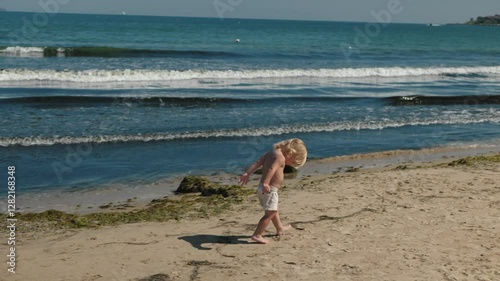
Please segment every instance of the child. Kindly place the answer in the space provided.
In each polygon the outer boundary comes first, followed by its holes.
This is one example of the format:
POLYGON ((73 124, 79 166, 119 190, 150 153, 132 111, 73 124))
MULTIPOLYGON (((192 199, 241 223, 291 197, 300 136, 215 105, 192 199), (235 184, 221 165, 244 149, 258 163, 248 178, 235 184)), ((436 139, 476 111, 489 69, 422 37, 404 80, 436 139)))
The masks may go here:
POLYGON ((247 184, 251 173, 262 166, 262 174, 257 193, 260 203, 264 209, 265 213, 260 220, 256 229, 251 239, 258 243, 264 244, 269 243, 267 239, 263 237, 266 228, 271 221, 276 229, 278 236, 283 235, 285 231, 291 226, 284 227, 281 223, 278 210, 278 191, 282 184, 284 177, 284 171, 285 164, 298 168, 302 166, 306 162, 307 156, 307 150, 303 141, 299 139, 295 138, 280 142, 275 144, 273 150, 266 153, 258 160, 250 166, 240 178, 239 183, 243 184, 247 184))

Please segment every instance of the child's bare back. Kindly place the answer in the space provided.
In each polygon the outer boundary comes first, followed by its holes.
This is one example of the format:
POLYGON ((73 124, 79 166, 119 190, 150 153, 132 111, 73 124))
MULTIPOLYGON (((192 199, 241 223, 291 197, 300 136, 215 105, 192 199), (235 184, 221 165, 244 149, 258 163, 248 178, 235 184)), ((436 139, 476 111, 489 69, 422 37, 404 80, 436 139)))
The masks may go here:
POLYGON ((273 187, 280 188, 283 182, 284 176, 284 172, 283 172, 286 160, 283 154, 280 149, 275 149, 268 152, 263 156, 262 167, 262 174, 260 184, 264 185, 266 183, 273 187), (266 179, 270 179, 267 182, 266 179))

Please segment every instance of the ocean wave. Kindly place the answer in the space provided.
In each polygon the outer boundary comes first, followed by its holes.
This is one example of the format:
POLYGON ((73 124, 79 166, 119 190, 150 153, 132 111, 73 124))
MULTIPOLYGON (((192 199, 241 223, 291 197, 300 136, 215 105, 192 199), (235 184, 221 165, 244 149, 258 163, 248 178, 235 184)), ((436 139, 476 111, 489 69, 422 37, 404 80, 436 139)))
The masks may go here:
POLYGON ((449 125, 486 123, 500 123, 500 117, 496 116, 491 117, 472 119, 455 119, 425 120, 401 122, 389 122, 383 121, 363 123, 349 122, 339 122, 319 124, 299 125, 287 125, 279 127, 250 128, 240 129, 225 129, 209 131, 174 133, 139 134, 133 135, 109 135, 87 136, 73 137, 75 136, 56 136, 48 137, 44 136, 28 137, 0 137, 0 146, 48 146, 60 144, 64 145, 73 144, 91 144, 114 143, 145 142, 158 141, 167 141, 197 139, 222 138, 251 137, 256 137, 291 134, 304 133, 332 132, 339 131, 362 130, 381 130, 389 128, 396 128, 410 126, 449 125))
POLYGON ((0 55, 9 56, 30 57, 43 57, 44 55, 44 48, 42 47, 24 47, 16 46, 14 47, 8 47, 0 48, 0 55))
POLYGON ((0 47, 0 55, 19 57, 51 57, 55 56, 66 57, 185 57, 183 56, 196 57, 235 56, 242 56, 241 54, 226 52, 215 51, 195 50, 159 50, 122 48, 102 46, 63 47, 34 47, 12 46, 10 47, 0 47))
POLYGON ((163 70, 129 69, 104 70, 100 69, 78 70, 66 70, 62 71, 50 70, 15 69, 4 69, 0 71, 0 81, 33 81, 85 83, 130 82, 159 82, 198 79, 220 79, 224 80, 245 79, 288 78, 359 78, 374 77, 393 78, 452 75, 469 75, 500 76, 500 66, 477 66, 475 67, 430 67, 424 68, 402 67, 351 68, 323 69, 272 69, 250 70, 163 70))
MULTIPOLYGON (((253 98, 208 97, 184 97, 158 96, 100 96, 62 95, 60 96, 37 96, 0 98, 0 104, 18 104, 32 106, 47 106, 51 107, 75 105, 79 107, 88 106, 131 104, 139 106, 163 106, 180 107, 185 106, 194 107, 198 106, 201 107, 224 104, 260 103, 261 102, 268 103, 275 100, 282 101, 284 96, 272 96, 253 98)), ((346 97, 324 96, 285 96, 287 102, 296 103, 306 102, 337 103, 348 102, 365 99, 378 100, 382 103, 397 106, 420 105, 461 105, 500 104, 500 95, 465 95, 461 96, 398 96, 374 98, 375 97, 346 97)))
POLYGON ((40 96, 32 96, 30 97, 20 97, 0 98, 0 104, 12 104, 35 105, 65 106, 74 104, 80 107, 87 105, 91 105, 130 104, 134 104, 148 106, 189 106, 231 103, 240 103, 250 101, 247 99, 206 97, 208 98, 198 97, 179 97, 157 96, 138 97, 124 96, 40 96))
POLYGON ((463 96, 404 96, 392 97, 388 98, 391 102, 392 105, 403 105, 401 106, 410 105, 468 105, 491 104, 500 104, 500 95, 465 95, 463 96))

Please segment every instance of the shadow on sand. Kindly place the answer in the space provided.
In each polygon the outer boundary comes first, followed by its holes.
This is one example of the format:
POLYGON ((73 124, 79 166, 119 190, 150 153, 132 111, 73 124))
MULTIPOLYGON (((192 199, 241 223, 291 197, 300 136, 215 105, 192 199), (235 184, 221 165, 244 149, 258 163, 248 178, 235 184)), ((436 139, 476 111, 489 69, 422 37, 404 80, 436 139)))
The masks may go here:
POLYGON ((190 243, 194 247, 200 250, 210 250, 213 248, 203 246, 203 244, 255 244, 255 242, 249 242, 251 236, 226 235, 220 235, 198 234, 200 235, 182 236, 177 239, 183 240, 190 243), (246 240, 240 240, 242 239, 248 239, 246 240))

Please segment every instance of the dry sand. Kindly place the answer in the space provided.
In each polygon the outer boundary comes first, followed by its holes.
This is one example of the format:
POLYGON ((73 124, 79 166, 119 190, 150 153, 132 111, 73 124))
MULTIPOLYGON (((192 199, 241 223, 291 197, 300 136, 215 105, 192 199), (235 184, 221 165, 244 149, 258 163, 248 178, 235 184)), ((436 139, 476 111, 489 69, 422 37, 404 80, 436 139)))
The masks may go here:
MULTIPOLYGON (((489 162, 475 165, 441 166, 428 165, 420 168, 406 166, 366 169, 356 172, 302 177, 285 183, 288 187, 279 192, 282 222, 292 224, 293 228, 281 239, 271 238, 268 245, 253 244, 249 238, 263 213, 254 197, 220 216, 207 219, 131 224, 104 228, 53 232, 49 235, 38 233, 21 233, 17 247, 18 262, 15 274, 1 273, 0 280, 42 281, 47 280, 136 280, 163 273, 147 280, 396 280, 500 280, 500 163, 489 162)), ((270 238, 275 230, 270 225, 268 232, 270 238)), ((256 186, 256 177, 249 185, 256 186)))

